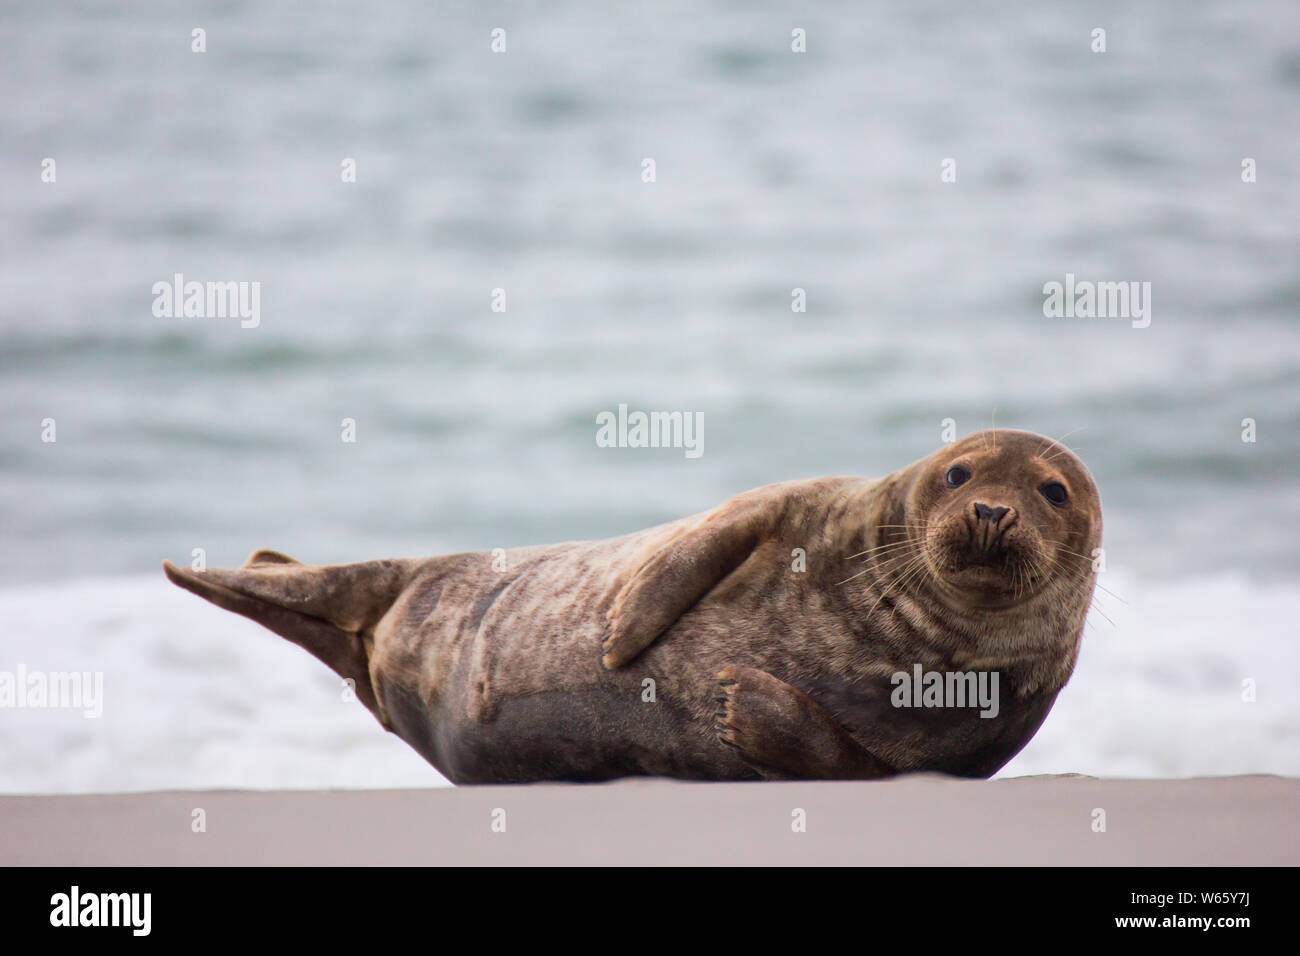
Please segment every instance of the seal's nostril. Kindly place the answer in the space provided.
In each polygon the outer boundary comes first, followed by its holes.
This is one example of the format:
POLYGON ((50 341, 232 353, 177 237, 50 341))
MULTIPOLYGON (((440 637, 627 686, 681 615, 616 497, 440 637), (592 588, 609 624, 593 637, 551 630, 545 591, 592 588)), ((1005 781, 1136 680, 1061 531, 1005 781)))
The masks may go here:
POLYGON ((1008 513, 1010 509, 1004 506, 996 507, 991 507, 983 503, 975 503, 974 508, 977 519, 989 521, 995 525, 1008 513))

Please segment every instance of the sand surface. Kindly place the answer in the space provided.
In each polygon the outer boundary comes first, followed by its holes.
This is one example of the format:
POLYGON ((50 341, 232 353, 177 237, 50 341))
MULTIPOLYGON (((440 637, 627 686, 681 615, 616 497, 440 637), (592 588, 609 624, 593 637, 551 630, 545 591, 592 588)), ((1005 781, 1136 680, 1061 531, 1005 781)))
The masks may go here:
POLYGON ((626 780, 600 785, 556 785, 377 791, 177 791, 134 794, 0 797, 0 862, 7 864, 110 865, 336 864, 344 865, 513 864, 897 864, 1294 865, 1300 862, 1300 779, 1259 776, 1167 781, 1104 780, 1064 776, 969 782, 928 775, 881 782, 706 784, 658 780, 626 780), (1097 808, 1105 811, 1105 833, 1092 830, 1097 808), (206 831, 194 832, 195 811, 201 809, 206 831), (793 831, 802 809, 807 831, 793 831))

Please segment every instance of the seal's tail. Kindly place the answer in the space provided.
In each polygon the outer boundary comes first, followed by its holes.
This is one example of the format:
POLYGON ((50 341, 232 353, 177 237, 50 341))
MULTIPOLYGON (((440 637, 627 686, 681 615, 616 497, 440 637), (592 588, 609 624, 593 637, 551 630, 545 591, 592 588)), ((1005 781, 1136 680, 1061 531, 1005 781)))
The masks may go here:
POLYGON ((412 576, 414 561, 388 560, 324 567, 305 565, 277 552, 259 549, 237 570, 210 569, 202 571, 182 568, 164 560, 164 572, 172 582, 225 609, 244 615, 310 652, 344 678, 352 681, 357 698, 379 717, 379 710, 369 674, 368 659, 370 632, 397 599, 412 576))

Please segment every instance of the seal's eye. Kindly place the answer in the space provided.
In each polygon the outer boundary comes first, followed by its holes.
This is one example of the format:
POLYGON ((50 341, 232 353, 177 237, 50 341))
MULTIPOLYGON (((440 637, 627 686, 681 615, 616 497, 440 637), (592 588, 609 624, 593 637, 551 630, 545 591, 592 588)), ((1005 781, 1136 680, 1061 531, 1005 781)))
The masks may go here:
POLYGON ((1058 482, 1049 482, 1040 486, 1038 490, 1052 504, 1060 506, 1065 504, 1068 500, 1068 494, 1064 485, 1058 482))
POLYGON ((948 487, 955 488, 965 483, 970 479, 971 475, 970 471, 966 468, 959 465, 955 465, 949 469, 945 477, 945 481, 948 487))

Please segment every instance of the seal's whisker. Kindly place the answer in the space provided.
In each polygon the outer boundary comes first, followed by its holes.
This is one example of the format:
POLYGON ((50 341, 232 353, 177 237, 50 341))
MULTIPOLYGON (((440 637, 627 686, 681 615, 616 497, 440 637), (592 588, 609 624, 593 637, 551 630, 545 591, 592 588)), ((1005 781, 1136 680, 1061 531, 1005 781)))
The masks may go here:
MULTIPOLYGON (((870 619, 876 608, 897 582, 897 579, 892 581, 887 581, 879 596, 864 618, 864 623, 870 619)), ((919 553, 911 559, 918 564, 924 564, 924 553, 919 553)), ((905 570, 908 574, 912 570, 913 565, 909 564, 905 570)))
POLYGON ((1095 595, 1093 600, 1089 605, 1089 612, 1094 610, 1104 618, 1112 627, 1116 627, 1115 622, 1096 604, 1095 595))
POLYGON ((1065 450, 1069 450, 1064 444, 1064 439, 1081 431, 1086 430, 1088 426, 1084 425, 1071 430, 1054 439, 1050 439, 1036 455, 1036 457, 1042 457, 1042 452, 1054 445, 1059 445, 1065 450))
POLYGON ((922 553, 919 549, 915 552, 903 553, 890 555, 883 561, 876 561, 870 567, 883 573, 895 570, 901 565, 907 563, 909 559, 913 558, 922 553))
MULTIPOLYGON (((885 596, 906 575, 926 562, 926 554, 923 550, 917 549, 917 553, 897 555, 886 562, 876 567, 884 581, 884 588, 876 600, 876 604, 880 604, 880 598, 885 596)), ((871 618, 871 611, 867 611, 867 617, 871 618)), ((871 610, 875 610, 874 604, 871 610)))
MULTIPOLYGON (((1089 604, 1089 609, 1095 609, 1114 627, 1114 623, 1098 604, 1098 595, 1094 592, 1089 604)), ((1127 606, 1128 602, 1099 583, 1094 582, 1094 587, 1104 592, 1109 596, 1114 598, 1127 606)), ((1067 572, 1071 569, 1059 562, 1056 558, 1052 558, 1051 562, 1053 566, 1067 572)))
MULTIPOLYGON (((925 565, 922 554, 922 559, 912 568, 899 584, 900 588, 903 588, 917 578, 924 572, 925 565)), ((891 623, 898 608, 898 603, 896 600, 891 611, 890 619, 891 623)))
POLYGON ((869 573, 873 569, 869 567, 838 583, 837 586, 842 586, 857 578, 869 573))
POLYGON ((1127 606, 1128 602, 1120 596, 1099 583, 1095 584, 1099 590, 1118 601, 1127 606))
MULTIPOLYGON (((900 554, 878 555, 863 570, 840 582, 840 586, 870 572, 884 570, 901 561, 915 556, 910 552, 900 554), (880 559, 888 557, 882 564, 880 559)), ((906 542, 902 544, 911 544, 911 542, 906 542)))
MULTIPOLYGON (((1091 562, 1093 559, 1089 556, 1084 555, 1060 545, 1056 549, 1078 558, 1086 562, 1091 562)), ((1124 604, 1129 604, 1126 600, 1097 581, 1095 587, 1124 604)))
POLYGON ((1066 446, 1058 442, 1057 444, 1060 445, 1060 449, 1053 454, 1045 457, 1044 461, 1050 462, 1068 453, 1071 454, 1077 454, 1078 449, 1066 446))
POLYGON ((1093 557, 1074 551, 1061 545, 1056 545, 1058 556, 1072 559, 1076 559, 1080 562, 1090 565, 1094 561, 1093 557))
POLYGON ((896 544, 901 543, 910 543, 916 540, 916 539, 900 529, 881 535, 882 545, 896 544))
POLYGON ((1091 561, 1092 557, 1073 550, 1062 545, 1058 544, 1056 548, 1061 551, 1084 560, 1091 561))
POLYGON ((906 540, 876 547, 852 556, 844 560, 852 560, 856 558, 871 555, 878 555, 903 548, 915 546, 915 543, 909 540, 906 540))
POLYGON ((887 540, 880 544, 848 556, 844 560, 851 560, 858 557, 885 549, 890 548, 914 544, 915 540, 907 536, 885 535, 881 537, 895 537, 898 539, 890 541, 887 540))
POLYGON ((1034 579, 1043 577, 1041 562, 1035 558, 1030 569, 1018 564, 1016 570, 1017 585, 1016 598, 1017 602, 1028 593, 1034 579))
MULTIPOLYGON (((911 540, 904 534, 900 531, 907 530, 920 531, 924 529, 919 528, 909 529, 889 530, 889 533, 879 535, 882 541, 882 545, 886 545, 903 541, 911 540)), ((858 554, 865 553, 872 549, 868 548, 858 554)), ((850 557, 857 556, 852 554, 850 557)))

